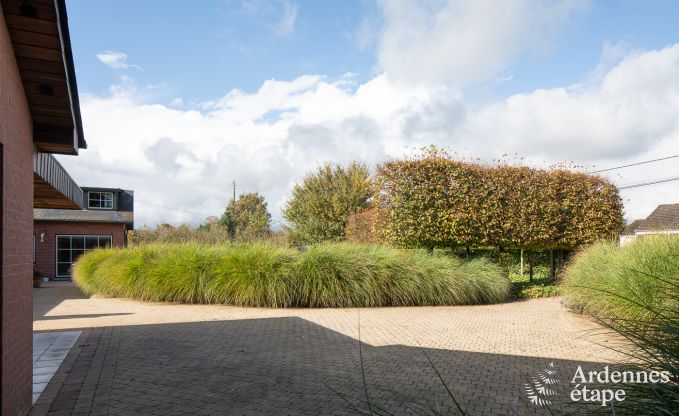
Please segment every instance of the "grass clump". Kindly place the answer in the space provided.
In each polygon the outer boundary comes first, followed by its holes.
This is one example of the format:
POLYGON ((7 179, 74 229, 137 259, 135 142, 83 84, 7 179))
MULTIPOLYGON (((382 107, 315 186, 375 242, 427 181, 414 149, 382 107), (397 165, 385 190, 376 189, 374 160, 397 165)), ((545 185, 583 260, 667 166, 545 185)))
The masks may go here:
POLYGON ((415 250, 402 250, 384 247, 343 243, 317 245, 303 252, 267 243, 220 245, 188 244, 151 244, 123 249, 96 250, 80 257, 73 271, 74 280, 86 293, 146 300, 270 307, 352 307, 473 304, 501 302, 508 297, 509 281, 503 277, 499 268, 484 258, 465 261, 455 257, 415 250))
POLYGON ((679 283, 679 236, 652 236, 621 247, 611 242, 598 243, 579 253, 573 260, 565 272, 565 279, 561 288, 565 295, 565 303, 572 308, 589 314, 626 319, 651 319, 655 316, 659 316, 665 311, 679 311, 677 299, 679 283))
POLYGON ((631 414, 664 415, 679 414, 679 236, 653 236, 639 240, 622 247, 612 243, 599 243, 578 254, 565 273, 565 281, 561 288, 566 305, 576 310, 592 315, 604 326, 625 338, 629 343, 629 348, 623 349, 629 361, 620 363, 623 369, 635 371, 660 371, 669 375, 669 382, 628 384, 621 386, 628 393, 624 405, 617 408, 617 414, 631 414))

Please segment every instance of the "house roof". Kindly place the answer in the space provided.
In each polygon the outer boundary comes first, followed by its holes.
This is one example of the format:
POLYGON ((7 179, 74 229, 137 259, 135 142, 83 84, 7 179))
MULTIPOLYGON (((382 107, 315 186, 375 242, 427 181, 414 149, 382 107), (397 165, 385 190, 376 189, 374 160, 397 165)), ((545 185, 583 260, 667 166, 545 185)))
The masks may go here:
POLYGON ((625 226, 623 230, 622 235, 634 235, 636 230, 638 230, 643 223, 645 221, 642 219, 639 219, 635 220, 631 223, 625 226))
POLYGON ((34 220, 39 221, 61 221, 84 222, 116 223, 133 224, 133 212, 129 211, 84 210, 71 210, 49 209, 34 209, 34 220))
POLYGON ((69 32, 65 0, 0 0, 0 3, 22 80, 33 124, 33 139, 39 151, 47 153, 55 153, 77 155, 78 149, 87 147, 83 132, 76 78, 69 32))
POLYGON ((679 203, 675 204, 670 204, 660 205, 644 220, 638 226, 635 230, 642 231, 656 231, 679 230, 679 203))

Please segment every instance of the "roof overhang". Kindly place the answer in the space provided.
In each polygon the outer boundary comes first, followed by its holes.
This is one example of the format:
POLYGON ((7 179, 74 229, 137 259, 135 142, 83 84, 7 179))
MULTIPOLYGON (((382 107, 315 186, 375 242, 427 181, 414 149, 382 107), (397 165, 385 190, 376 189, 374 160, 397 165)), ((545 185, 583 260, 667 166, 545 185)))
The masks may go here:
POLYGON ((33 159, 34 175, 34 193, 33 204, 34 208, 71 209, 77 210, 83 208, 83 192, 82 190, 58 161, 50 154, 36 152, 33 159))
POLYGON ((77 155, 80 148, 86 148, 82 125, 73 59, 67 19, 65 0, 0 0, 19 69, 33 122, 33 140, 40 152, 77 155))
POLYGON ((85 210, 43 209, 34 209, 34 221, 60 222, 97 223, 120 224, 124 224, 132 228, 134 221, 134 213, 131 211, 85 210))

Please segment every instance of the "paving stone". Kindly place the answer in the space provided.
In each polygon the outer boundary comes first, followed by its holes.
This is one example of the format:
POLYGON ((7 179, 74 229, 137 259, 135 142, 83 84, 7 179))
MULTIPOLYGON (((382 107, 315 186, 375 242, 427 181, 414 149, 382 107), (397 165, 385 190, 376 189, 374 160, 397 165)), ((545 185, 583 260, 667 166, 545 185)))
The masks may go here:
MULTIPOLYGON (((597 344, 601 339, 582 336, 599 328, 594 323, 565 311, 556 299, 542 299, 485 306, 348 309, 275 309, 145 303, 118 299, 78 298, 78 302, 59 302, 54 299, 41 299, 57 306, 49 313, 60 316, 98 314, 97 318, 35 320, 34 326, 42 331, 82 327, 83 333, 46 389, 54 389, 50 411, 70 412, 74 415, 140 415, 286 415, 357 414, 351 406, 367 409, 365 379, 371 403, 397 415, 429 413, 434 406, 444 414, 455 414, 456 407, 433 368, 433 364, 457 400, 469 414, 511 414, 514 401, 523 395, 523 384, 552 362, 565 375, 579 364, 601 366, 619 358, 614 352, 597 344), (359 314, 361 325, 361 350, 358 339, 359 314)), ((33 414, 45 411, 44 403, 38 401, 33 414)), ((537 409, 524 409, 523 413, 536 414, 537 409)), ((42 297, 50 292, 40 291, 42 297)))

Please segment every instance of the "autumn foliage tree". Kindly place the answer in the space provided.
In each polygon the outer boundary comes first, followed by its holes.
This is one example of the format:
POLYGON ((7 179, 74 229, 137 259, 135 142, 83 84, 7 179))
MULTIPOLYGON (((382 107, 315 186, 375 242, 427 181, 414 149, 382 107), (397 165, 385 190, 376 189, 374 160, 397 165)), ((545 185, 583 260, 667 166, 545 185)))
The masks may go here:
POLYGON ((601 239, 615 237, 623 227, 622 203, 617 188, 609 181, 601 177, 571 171, 563 167, 547 170, 505 165, 489 166, 457 160, 437 149, 432 149, 419 157, 386 162, 378 167, 379 205, 387 211, 385 225, 381 231, 385 239, 399 245, 409 247, 496 247, 512 249, 529 249, 569 250, 601 239))
POLYGON ((384 242, 382 237, 385 217, 385 212, 377 207, 371 207, 364 210, 353 213, 347 219, 345 230, 345 240, 354 243, 375 244, 384 242))
POLYGON ((284 217, 290 224, 290 240, 295 244, 309 244, 333 240, 339 240, 343 238, 347 219, 351 214, 364 209, 368 206, 368 201, 374 192, 372 182, 367 166, 358 162, 353 162, 346 167, 338 165, 325 164, 316 171, 307 175, 302 182, 294 187, 292 195, 283 212, 284 217))
POLYGON ((248 193, 240 195, 236 200, 230 201, 218 222, 222 226, 227 228, 232 238, 243 239, 254 239, 263 238, 269 235, 271 231, 270 226, 271 216, 267 208, 267 204, 265 198, 258 193, 248 193))

